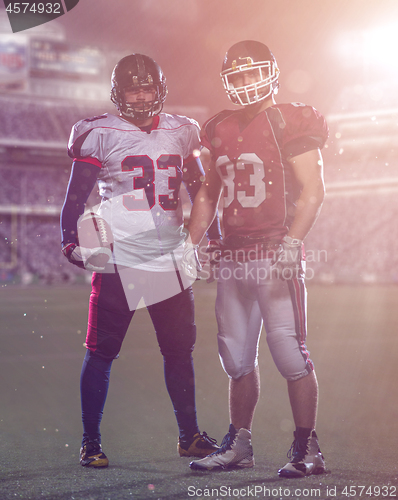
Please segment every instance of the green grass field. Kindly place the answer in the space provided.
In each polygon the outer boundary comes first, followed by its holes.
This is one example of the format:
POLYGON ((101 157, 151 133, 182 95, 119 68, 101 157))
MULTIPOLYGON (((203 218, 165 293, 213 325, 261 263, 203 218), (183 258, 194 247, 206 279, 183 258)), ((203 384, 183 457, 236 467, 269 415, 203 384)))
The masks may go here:
MULTIPOLYGON (((133 320, 119 359, 114 362, 102 429, 103 444, 111 464, 106 471, 85 470, 77 464, 81 434, 79 384, 80 369, 83 356, 89 287, 88 286, 32 287, 3 286, 0 291, 1 326, 0 359, 1 394, 0 417, 0 499, 93 500, 140 498, 182 499, 189 498, 317 498, 396 498, 398 485, 395 453, 398 428, 398 393, 396 383, 398 376, 398 286, 309 286, 309 329, 308 346, 315 364, 320 385, 320 403, 317 429, 328 470, 328 474, 296 480, 279 479, 276 471, 287 461, 286 453, 291 444, 293 427, 285 382, 276 370, 268 352, 264 334, 260 347, 260 364, 262 392, 254 423, 253 437, 256 465, 253 470, 212 473, 194 473, 188 468, 189 459, 180 459, 176 454, 177 430, 170 402, 164 386, 162 360, 157 348, 153 328, 146 310, 139 310, 133 320)), ((198 416, 200 427, 220 441, 228 429, 227 379, 218 360, 214 310, 215 286, 197 282, 195 291, 198 338, 194 353, 195 363, 198 416)))

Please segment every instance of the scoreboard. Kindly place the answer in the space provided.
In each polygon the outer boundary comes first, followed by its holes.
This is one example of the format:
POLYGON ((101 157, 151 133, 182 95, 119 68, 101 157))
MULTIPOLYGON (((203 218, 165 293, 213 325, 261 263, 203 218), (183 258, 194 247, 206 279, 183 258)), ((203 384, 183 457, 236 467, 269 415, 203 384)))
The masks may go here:
POLYGON ((42 40, 38 40, 32 39, 30 45, 30 76, 34 77, 66 79, 76 80, 87 79, 99 81, 103 74, 103 57, 98 49, 94 48, 75 47, 65 42, 60 41, 42 40))
POLYGON ((108 56, 96 48, 73 45, 63 39, 47 36, 5 35, 0 33, 0 92, 23 93, 48 97, 84 100, 96 100, 105 101, 109 100, 109 85, 108 56))

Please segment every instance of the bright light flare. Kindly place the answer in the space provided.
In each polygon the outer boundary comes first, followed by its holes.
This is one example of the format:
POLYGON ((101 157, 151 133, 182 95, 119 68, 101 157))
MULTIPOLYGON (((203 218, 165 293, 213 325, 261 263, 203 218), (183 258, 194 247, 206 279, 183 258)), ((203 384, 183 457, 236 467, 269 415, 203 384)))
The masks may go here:
POLYGON ((370 70, 375 71, 386 70, 394 73, 398 73, 398 60, 397 56, 398 38, 398 24, 391 24, 373 28, 365 31, 359 31, 348 33, 341 39, 338 45, 341 56, 352 66, 362 66, 370 70))
POLYGON ((398 46, 398 24, 380 27, 374 29, 365 34, 363 42, 364 57, 377 64, 382 64, 388 66, 394 66, 394 68, 398 70, 397 48, 398 46))

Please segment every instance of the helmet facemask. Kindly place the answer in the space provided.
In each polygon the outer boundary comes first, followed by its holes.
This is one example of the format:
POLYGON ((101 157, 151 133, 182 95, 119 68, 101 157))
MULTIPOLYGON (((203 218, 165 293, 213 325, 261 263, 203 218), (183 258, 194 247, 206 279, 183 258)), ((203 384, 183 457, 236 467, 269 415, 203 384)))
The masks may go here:
POLYGON ((115 104, 121 115, 127 119, 133 120, 144 121, 157 115, 161 112, 167 93, 167 89, 166 80, 159 65, 152 59, 147 56, 139 54, 133 54, 122 59, 114 68, 111 80, 112 87, 111 92, 111 101, 115 104), (140 88, 145 91, 154 90, 154 98, 150 101, 139 100, 135 102, 129 102, 126 98, 126 91, 138 92, 140 88))
POLYGON ((117 103, 118 109, 125 118, 132 118, 136 120, 143 121, 155 116, 160 113, 163 107, 163 103, 160 97, 160 91, 158 86, 147 84, 146 84, 135 87, 131 86, 124 89, 120 92, 120 108, 117 103), (151 101, 147 101, 139 100, 135 102, 129 102, 126 97, 126 94, 129 90, 138 91, 138 89, 143 89, 147 92, 153 89, 154 97, 151 101))
POLYGON ((232 63, 232 67, 221 72, 221 76, 225 90, 228 96, 233 103, 243 105, 250 105, 268 98, 272 93, 276 94, 279 86, 278 82, 279 70, 274 61, 265 61, 255 62, 249 57, 244 59, 240 59, 239 62, 244 62, 244 64, 237 65, 235 59, 232 63), (249 72, 257 77, 254 82, 246 85, 235 86, 233 82, 239 75, 243 75, 244 72, 249 72))

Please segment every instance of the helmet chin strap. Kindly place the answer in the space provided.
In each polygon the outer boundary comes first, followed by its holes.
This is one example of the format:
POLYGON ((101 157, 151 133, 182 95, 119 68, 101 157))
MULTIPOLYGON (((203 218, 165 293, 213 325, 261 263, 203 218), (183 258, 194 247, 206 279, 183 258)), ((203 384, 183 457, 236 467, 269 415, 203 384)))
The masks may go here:
POLYGON ((155 96, 153 100, 149 101, 141 100, 134 102, 128 102, 123 96, 123 104, 120 110, 122 115, 127 118, 144 121, 157 115, 160 113, 163 107, 163 103, 160 101, 159 94, 159 88, 157 88, 155 96))
POLYGON ((156 101, 145 102, 125 105, 125 110, 121 113, 125 117, 143 121, 149 118, 151 118, 159 114, 162 110, 163 104, 156 101))

